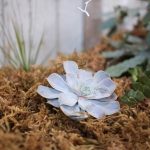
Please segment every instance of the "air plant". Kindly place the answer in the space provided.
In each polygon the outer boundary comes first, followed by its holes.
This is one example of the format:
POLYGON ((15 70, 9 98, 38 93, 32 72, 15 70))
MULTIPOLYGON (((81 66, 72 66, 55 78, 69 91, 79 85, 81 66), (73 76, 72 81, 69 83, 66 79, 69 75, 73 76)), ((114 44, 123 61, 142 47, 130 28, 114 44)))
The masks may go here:
POLYGON ((47 79, 52 88, 40 85, 37 90, 38 94, 39 94, 45 98, 47 98, 49 104, 50 104, 61 109, 63 113, 73 119, 78 120, 82 120, 86 118, 90 115, 98 119, 106 115, 110 115, 119 111, 120 107, 119 102, 115 100, 118 98, 114 92, 116 88, 116 87, 115 83, 111 80, 108 74, 103 71, 99 71, 94 74, 92 72, 80 69, 78 69, 78 65, 73 61, 65 61, 63 64, 66 74, 65 76, 61 76, 55 73, 51 74, 47 79))
MULTIPOLYGON (((15 68, 22 68, 26 71, 29 71, 31 66, 31 65, 36 64, 38 57, 43 41, 43 37, 44 33, 41 37, 40 40, 36 49, 32 50, 33 43, 32 42, 30 46, 28 50, 26 44, 25 38, 23 34, 22 28, 17 25, 17 23, 12 22, 12 27, 13 31, 14 32, 10 33, 9 29, 5 27, 2 26, 2 28, 4 32, 5 40, 5 44, 7 44, 8 48, 8 50, 6 47, 2 46, 0 48, 4 56, 10 65, 14 67, 15 68), (13 33, 14 33, 14 39, 11 34, 12 34, 13 33)), ((33 41, 29 41, 31 42, 33 41)))

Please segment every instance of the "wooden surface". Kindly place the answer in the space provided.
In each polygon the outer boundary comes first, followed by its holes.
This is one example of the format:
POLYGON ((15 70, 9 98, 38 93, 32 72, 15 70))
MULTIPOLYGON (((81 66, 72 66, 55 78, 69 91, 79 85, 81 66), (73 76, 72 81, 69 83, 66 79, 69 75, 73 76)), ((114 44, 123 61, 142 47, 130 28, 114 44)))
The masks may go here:
MULTIPOLYGON (((94 0, 88 5, 88 11, 91 17, 88 17, 77 9, 79 6, 84 8, 85 0, 0 0, 0 22, 4 27, 10 31, 11 36, 14 40, 14 33, 12 29, 12 21, 18 24, 23 30, 23 34, 25 38, 26 46, 27 50, 30 50, 31 40, 32 40, 34 44, 31 49, 36 49, 38 43, 43 33, 44 33, 44 40, 40 56, 39 62, 46 56, 54 57, 58 52, 62 52, 66 54, 71 53, 75 50, 79 51, 90 48, 95 45, 99 41, 100 33, 100 23, 102 18, 101 14, 110 11, 112 11, 114 6, 118 4, 122 4, 126 6, 131 3, 134 8, 136 4, 140 4, 138 0, 94 0)), ((5 40, 4 34, 2 29, 0 27, 0 45, 7 46, 5 40)), ((2 57, 0 53, 0 60, 2 60, 2 57)))
POLYGON ((58 19, 57 17, 58 25, 58 29, 59 33, 58 37, 59 43, 58 43, 60 51, 66 53, 71 53, 76 49, 77 51, 81 51, 83 48, 83 18, 84 14, 77 9, 78 6, 82 6, 82 0, 58 0, 59 6, 58 10, 57 8, 58 14, 58 19))
MULTIPOLYGON (((23 29, 23 34, 25 38, 26 46, 27 50, 29 50, 30 44, 30 40, 32 40, 34 44, 32 49, 36 49, 38 43, 44 31, 44 41, 40 57, 41 60, 46 56, 54 57, 58 52, 62 52, 67 54, 72 53, 75 49, 80 52, 83 48, 83 18, 84 14, 77 9, 78 6, 82 6, 83 0, 0 0, 0 23, 4 26, 5 24, 5 29, 9 31, 14 40, 15 39, 14 32, 12 28, 12 21, 16 23, 20 27, 23 29)), ((2 33, 2 29, 0 29, 0 42, 3 46, 4 37, 2 33)))
POLYGON ((84 48, 87 49, 91 48, 92 47, 100 41, 100 30, 101 14, 101 0, 94 0, 89 4, 88 8, 89 14, 90 12, 90 17, 88 17, 84 16, 84 48))
MULTIPOLYGON (((33 44, 32 49, 36 49, 42 35, 44 32, 44 40, 40 56, 39 63, 46 56, 54 57, 59 51, 66 54, 71 53, 75 50, 78 51, 85 49, 84 46, 88 48, 94 45, 98 41, 97 35, 100 33, 96 30, 99 22, 99 15, 97 15, 98 10, 100 10, 100 5, 97 4, 100 3, 100 0, 93 0, 89 5, 88 10, 91 16, 92 17, 88 17, 83 13, 76 8, 80 6, 84 8, 84 4, 85 0, 0 0, 0 22, 5 28, 9 33, 14 41, 12 42, 16 44, 14 33, 12 26, 12 21, 20 27, 22 28, 22 31, 25 38, 26 48, 29 52, 32 39, 33 44)), ((6 47, 8 46, 4 40, 4 35, 0 29, 0 43, 6 47)))
POLYGON ((12 22, 13 22, 22 29, 23 35, 25 38, 26 48, 29 52, 30 48, 30 42, 32 39, 33 47, 32 45, 32 50, 36 49, 40 40, 42 36, 42 34, 44 34, 43 41, 43 45, 41 49, 40 59, 39 62, 44 59, 44 57, 49 55, 50 57, 56 53, 57 52, 52 50, 56 50, 57 40, 56 33, 57 27, 56 25, 57 17, 55 12, 56 4, 55 0, 8 0, 4 0, 5 4, 0 0, 1 3, 3 8, 3 13, 5 18, 1 24, 5 24, 5 29, 9 31, 14 40, 13 42, 15 43, 15 40, 14 31, 12 27, 12 22))

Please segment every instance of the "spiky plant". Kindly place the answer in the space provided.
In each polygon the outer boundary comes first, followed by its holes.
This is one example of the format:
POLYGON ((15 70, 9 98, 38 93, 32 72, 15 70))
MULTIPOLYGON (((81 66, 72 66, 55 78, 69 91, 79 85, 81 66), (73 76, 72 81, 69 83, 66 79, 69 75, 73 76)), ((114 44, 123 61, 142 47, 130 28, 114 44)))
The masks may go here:
POLYGON ((22 68, 26 71, 29 71, 31 66, 31 65, 36 64, 38 57, 43 41, 43 35, 45 34, 42 35, 38 44, 37 48, 33 50, 32 47, 33 44, 31 40, 30 43, 31 44, 28 50, 26 44, 25 37, 24 38, 23 32, 21 28, 17 23, 12 22, 13 31, 14 35, 14 39, 12 36, 10 32, 9 28, 3 27, 2 25, 2 28, 4 32, 5 40, 6 45, 7 43, 8 48, 4 47, 6 46, 1 46, 0 49, 2 52, 7 62, 12 66, 16 68, 22 68))

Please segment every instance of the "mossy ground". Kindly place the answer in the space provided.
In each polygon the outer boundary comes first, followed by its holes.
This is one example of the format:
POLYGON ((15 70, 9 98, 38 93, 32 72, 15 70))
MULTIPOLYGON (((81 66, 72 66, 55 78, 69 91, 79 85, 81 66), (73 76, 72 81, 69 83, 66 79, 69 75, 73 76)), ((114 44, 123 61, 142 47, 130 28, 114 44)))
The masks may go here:
MULTIPOLYGON (((0 69, 0 150, 71 150, 145 150, 150 149, 150 105, 143 103, 131 108, 121 104, 121 111, 115 114, 98 120, 91 117, 89 119, 79 122, 74 121, 65 116, 60 110, 46 104, 46 100, 36 93, 37 86, 41 84, 49 86, 45 78, 53 72, 63 73, 62 61, 70 59, 77 61, 80 66, 84 68, 89 68, 95 71, 105 68, 106 60, 97 54, 95 49, 95 53, 88 52, 77 55, 76 53, 71 56, 62 56, 56 59, 53 64, 46 68, 40 67, 34 67, 27 73, 22 70, 16 70, 6 67, 0 69)), ((114 79, 118 86, 116 91, 119 97, 122 95, 125 89, 129 88, 130 81, 131 80, 125 77, 118 79, 114 79)))

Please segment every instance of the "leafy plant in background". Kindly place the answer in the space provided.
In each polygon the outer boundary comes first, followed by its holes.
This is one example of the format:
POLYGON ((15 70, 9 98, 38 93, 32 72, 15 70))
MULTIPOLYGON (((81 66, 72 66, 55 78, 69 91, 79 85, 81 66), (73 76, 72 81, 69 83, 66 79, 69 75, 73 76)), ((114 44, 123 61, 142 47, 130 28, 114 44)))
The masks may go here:
POLYGON ((150 98, 150 71, 145 71, 142 69, 138 67, 136 68, 135 68, 129 71, 131 73, 133 82, 132 85, 131 89, 125 93, 125 95, 121 98, 122 102, 127 104, 129 105, 133 105, 144 100, 145 99, 150 98))
POLYGON ((17 25, 18 24, 12 23, 13 31, 14 35, 14 39, 12 36, 8 28, 2 26, 2 28, 4 32, 6 43, 8 47, 8 49, 5 48, 7 47, 1 46, 0 49, 4 55, 4 56, 10 65, 16 68, 22 68, 26 71, 29 71, 31 65, 36 64, 38 57, 43 41, 43 34, 42 37, 41 36, 40 40, 36 49, 32 50, 33 44, 31 38, 30 41, 31 42, 28 50, 27 48, 27 44, 25 40, 25 38, 23 34, 22 28, 17 25))
MULTIPOLYGON (((114 41, 111 39, 109 39, 109 44, 117 50, 113 52, 104 52, 103 55, 105 58, 110 59, 112 60, 112 64, 117 62, 117 64, 113 65, 112 65, 105 70, 113 77, 118 77, 125 73, 126 72, 131 68, 133 68, 144 63, 147 64, 147 69, 148 69, 150 62, 150 2, 148 1, 149 3, 147 7, 147 12, 143 18, 144 19, 140 19, 138 23, 142 26, 147 30, 147 34, 144 39, 137 36, 131 34, 133 33, 127 32, 123 34, 123 39, 122 39, 119 41, 114 41)), ((108 21, 106 21, 110 28, 110 30, 109 35, 115 33, 114 31, 117 31, 117 24, 119 23, 117 20, 117 22, 112 18, 108 21), (111 24, 109 24, 109 21, 113 23, 111 24)), ((123 19, 127 16, 128 12, 120 9, 120 16, 122 16, 120 20, 123 21, 123 19)))
POLYGON ((128 15, 128 13, 126 9, 127 8, 123 8, 119 6, 115 8, 115 14, 114 16, 109 18, 109 19, 102 23, 100 27, 102 31, 103 30, 108 29, 108 31, 107 35, 109 36, 116 32, 118 28, 118 25, 123 23, 124 18, 128 15))

